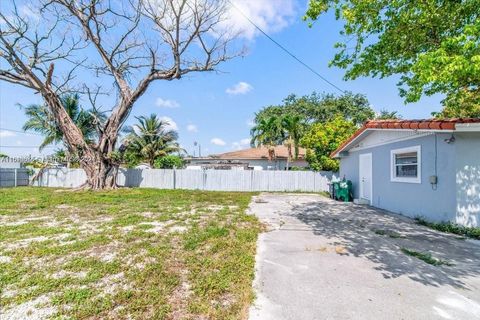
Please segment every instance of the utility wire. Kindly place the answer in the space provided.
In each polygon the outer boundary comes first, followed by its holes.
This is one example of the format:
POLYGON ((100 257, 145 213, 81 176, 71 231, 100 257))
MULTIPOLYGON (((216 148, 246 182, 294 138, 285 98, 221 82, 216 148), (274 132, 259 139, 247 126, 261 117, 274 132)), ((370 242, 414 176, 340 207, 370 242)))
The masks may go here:
POLYGON ((340 88, 336 85, 324 77, 314 69, 306 63, 304 62, 291 52, 285 47, 274 39, 262 29, 254 22, 240 9, 231 1, 227 0, 241 15, 259 31, 264 35, 276 45, 290 56, 295 60, 306 68, 321 79, 333 87, 341 93, 345 93, 345 91, 340 88))
POLYGON ((11 129, 0 127, 0 130, 2 130, 18 133, 29 135, 32 135, 43 136, 42 134, 29 132, 17 130, 11 129))
MULTIPOLYGON (((0 145, 0 148, 26 148, 24 149, 33 148, 37 148, 40 146, 18 146, 4 145, 0 145)), ((57 148, 53 146, 45 146, 47 147, 43 147, 46 148, 57 148)))
MULTIPOLYGON (((33 135, 40 136, 44 137, 45 135, 37 133, 23 131, 11 129, 0 127, 0 130, 3 130, 18 133, 28 135, 33 135)), ((139 136, 159 136, 162 134, 160 133, 140 133, 139 136)), ((174 131, 178 131, 179 130, 175 130, 171 129, 174 131)))

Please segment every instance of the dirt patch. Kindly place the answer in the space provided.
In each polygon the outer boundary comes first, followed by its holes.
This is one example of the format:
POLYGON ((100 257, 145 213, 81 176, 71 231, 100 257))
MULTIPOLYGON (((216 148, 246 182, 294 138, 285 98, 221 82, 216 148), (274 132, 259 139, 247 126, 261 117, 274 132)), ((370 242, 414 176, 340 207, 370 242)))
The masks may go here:
POLYGON ((56 208, 59 209, 67 209, 76 208, 69 205, 63 204, 59 205, 57 205, 56 208))
POLYGON ((113 294, 120 289, 122 290, 126 290, 130 288, 130 287, 125 281, 125 276, 123 272, 120 272, 120 273, 112 275, 107 276, 103 278, 95 284, 95 288, 102 290, 104 294, 108 294, 111 295, 113 294))
POLYGON ((119 248, 120 248, 120 243, 116 241, 114 241, 110 243, 109 244, 100 246, 96 246, 90 249, 85 252, 87 256, 97 259, 103 262, 111 262, 117 257, 119 248))
POLYGON ((48 295, 44 295, 37 298, 15 306, 2 312, 2 319, 15 320, 39 320, 48 319, 56 313, 56 309, 53 307, 48 305, 50 299, 48 295))
POLYGON ((44 236, 37 236, 39 237, 34 237, 20 240, 10 243, 12 244, 7 244, 4 248, 5 250, 10 251, 17 250, 19 249, 28 247, 31 243, 36 242, 41 242, 46 241, 51 239, 51 238, 44 236))
POLYGON ((157 213, 151 212, 143 212, 138 214, 146 218, 152 218, 158 215, 157 213))
POLYGON ((185 226, 178 225, 174 225, 169 228, 169 232, 172 233, 183 233, 189 229, 185 226))
POLYGON ((54 279, 59 279, 67 277, 77 278, 82 279, 86 277, 87 276, 87 272, 83 271, 77 272, 73 272, 62 270, 49 275, 54 279))
POLYGON ((7 256, 0 256, 0 263, 7 263, 11 262, 11 257, 7 256))
POLYGON ((166 225, 168 225, 169 222, 161 222, 154 221, 150 222, 143 222, 139 224, 142 225, 147 225, 153 227, 145 230, 147 232, 157 233, 160 232, 164 230, 166 225))
POLYGON ((22 225, 28 223, 29 221, 25 219, 26 220, 21 220, 10 222, 2 222, 2 224, 3 226, 10 227, 22 225))

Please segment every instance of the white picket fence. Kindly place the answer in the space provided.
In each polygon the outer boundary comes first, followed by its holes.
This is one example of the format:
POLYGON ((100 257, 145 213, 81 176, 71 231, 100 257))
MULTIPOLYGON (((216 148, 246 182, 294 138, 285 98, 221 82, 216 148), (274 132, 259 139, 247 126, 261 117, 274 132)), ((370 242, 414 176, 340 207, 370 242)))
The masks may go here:
MULTIPOLYGON (((118 186, 169 189, 206 190, 217 191, 286 191, 317 192, 328 191, 328 184, 334 174, 330 172, 296 171, 254 171, 226 170, 191 170, 149 169, 121 169, 117 179, 118 186)), ((81 169, 46 169, 34 184, 38 186, 55 187, 78 187, 86 181, 85 172, 81 169)))

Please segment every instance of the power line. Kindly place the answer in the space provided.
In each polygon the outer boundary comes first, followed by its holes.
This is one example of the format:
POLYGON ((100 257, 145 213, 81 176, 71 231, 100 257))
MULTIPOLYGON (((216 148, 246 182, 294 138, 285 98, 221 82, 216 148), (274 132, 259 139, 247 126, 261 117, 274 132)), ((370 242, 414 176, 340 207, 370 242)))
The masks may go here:
MULTIPOLYGON (((26 148, 24 149, 31 148, 39 148, 39 146, 18 146, 4 145, 0 145, 0 148, 26 148)), ((56 148, 58 147, 50 146, 46 146, 43 148, 56 148)))
POLYGON ((274 39, 262 29, 255 23, 240 9, 232 2, 229 0, 227 1, 245 18, 258 30, 276 45, 285 52, 302 65, 321 79, 342 93, 346 92, 340 88, 336 85, 328 80, 306 63, 304 62, 291 52, 285 47, 274 39))
POLYGON ((27 135, 31 135, 44 136, 41 134, 28 132, 17 130, 11 129, 0 127, 0 130, 3 130, 12 132, 19 133, 27 135))
MULTIPOLYGON (((3 130, 18 133, 28 135, 33 135, 40 136, 44 137, 45 135, 42 134, 29 132, 17 130, 0 127, 0 130, 3 130)), ((140 133, 139 136, 157 136, 162 135, 159 133, 140 133)), ((171 129, 174 131, 178 131, 179 130, 175 130, 171 129)), ((120 133, 119 136, 121 135, 120 133)))

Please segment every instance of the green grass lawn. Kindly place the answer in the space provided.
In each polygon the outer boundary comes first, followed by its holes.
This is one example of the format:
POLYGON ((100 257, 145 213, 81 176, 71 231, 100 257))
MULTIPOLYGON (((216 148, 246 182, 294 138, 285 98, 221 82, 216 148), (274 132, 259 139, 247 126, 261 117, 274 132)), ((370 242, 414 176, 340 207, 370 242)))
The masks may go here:
POLYGON ((101 319, 244 319, 253 298, 252 282, 254 274, 255 239, 262 228, 256 218, 244 213, 253 194, 237 193, 142 189, 123 189, 102 192, 82 191, 75 192, 45 188, 0 188, 0 309, 8 315, 15 315, 21 318, 83 319, 88 318, 101 319))

